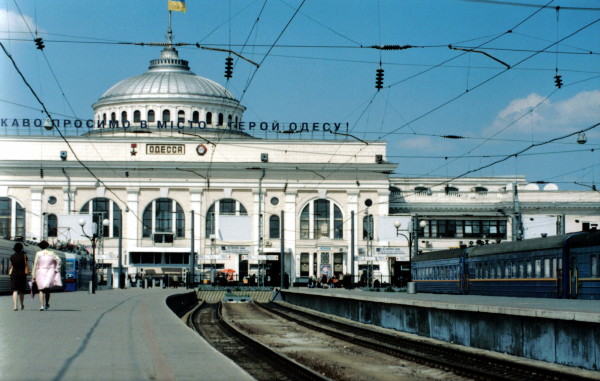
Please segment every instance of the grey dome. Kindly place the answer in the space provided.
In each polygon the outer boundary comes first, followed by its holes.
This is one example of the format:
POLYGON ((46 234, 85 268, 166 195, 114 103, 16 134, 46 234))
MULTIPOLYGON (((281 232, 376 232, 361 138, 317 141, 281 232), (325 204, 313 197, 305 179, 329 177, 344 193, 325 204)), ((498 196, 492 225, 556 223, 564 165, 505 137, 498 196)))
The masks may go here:
POLYGON ((119 82, 106 91, 93 106, 95 109, 100 106, 118 103, 155 100, 160 101, 181 101, 222 102, 223 100, 238 103, 234 96, 224 87, 209 79, 195 75, 189 68, 187 61, 179 58, 177 52, 174 48, 165 48, 161 54, 161 58, 152 60, 148 71, 141 75, 128 78, 119 82))

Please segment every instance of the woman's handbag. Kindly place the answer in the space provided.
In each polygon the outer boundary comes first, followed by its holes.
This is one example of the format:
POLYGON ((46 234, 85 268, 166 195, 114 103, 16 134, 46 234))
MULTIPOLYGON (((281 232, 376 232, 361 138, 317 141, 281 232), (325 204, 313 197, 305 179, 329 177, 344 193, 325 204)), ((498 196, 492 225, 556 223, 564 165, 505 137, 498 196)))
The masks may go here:
POLYGON ((39 292, 36 281, 31 280, 33 281, 29 281, 30 291, 31 289, 30 295, 32 299, 35 297, 33 296, 39 292))

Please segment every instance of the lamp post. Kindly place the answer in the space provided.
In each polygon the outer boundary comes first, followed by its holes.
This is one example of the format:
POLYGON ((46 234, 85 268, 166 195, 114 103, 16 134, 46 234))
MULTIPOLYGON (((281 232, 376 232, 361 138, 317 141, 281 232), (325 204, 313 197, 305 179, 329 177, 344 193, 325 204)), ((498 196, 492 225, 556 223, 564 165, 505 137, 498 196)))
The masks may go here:
MULTIPOLYGON (((86 220, 82 218, 78 222, 82 229, 83 235, 90 239, 92 247, 92 294, 95 294, 97 287, 96 261, 96 256, 95 254, 97 241, 102 239, 102 234, 97 234, 97 232, 93 232, 91 237, 85 233, 84 227, 86 223, 86 220)), ((110 222, 108 219, 104 219, 101 224, 104 226, 108 226, 110 222)), ((99 231, 102 232, 102 229, 99 231)))
POLYGON ((427 222, 423 220, 419 222, 418 215, 413 215, 411 222, 411 226, 407 229, 400 229, 402 223, 398 220, 394 221, 394 226, 396 230, 397 237, 402 236, 406 238, 407 240, 409 251, 409 280, 410 278, 412 264, 413 252, 416 256, 418 253, 418 227, 423 228, 427 226, 427 222), (408 235, 400 232, 404 231, 408 233, 408 235))

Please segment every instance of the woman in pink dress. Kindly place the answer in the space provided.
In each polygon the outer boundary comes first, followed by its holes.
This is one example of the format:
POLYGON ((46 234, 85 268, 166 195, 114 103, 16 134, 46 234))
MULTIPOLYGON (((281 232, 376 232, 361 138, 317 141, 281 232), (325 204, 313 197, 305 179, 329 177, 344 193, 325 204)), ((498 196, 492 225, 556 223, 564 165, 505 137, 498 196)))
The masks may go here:
POLYGON ((40 307, 40 311, 46 310, 49 308, 50 292, 50 288, 56 286, 62 286, 60 274, 61 259, 52 251, 47 249, 50 246, 46 240, 40 242, 39 246, 42 250, 38 251, 36 254, 33 267, 32 280, 35 281, 39 290, 40 307))

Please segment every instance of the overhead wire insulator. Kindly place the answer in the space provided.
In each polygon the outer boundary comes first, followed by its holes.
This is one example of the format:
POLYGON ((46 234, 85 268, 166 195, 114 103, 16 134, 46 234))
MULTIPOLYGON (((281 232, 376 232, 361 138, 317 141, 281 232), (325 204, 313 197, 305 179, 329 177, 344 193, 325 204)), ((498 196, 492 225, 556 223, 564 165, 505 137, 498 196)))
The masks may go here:
POLYGON ((44 169, 42 168, 40 168, 40 178, 42 178, 43 180, 44 176, 44 169))
POLYGON ((230 56, 229 55, 226 59, 225 68, 225 78, 230 78, 232 77, 233 65, 233 58, 230 56))
POLYGON ((562 79, 561 75, 556 74, 554 78, 555 78, 555 86, 560 89, 562 87, 563 83, 562 84, 562 79))
POLYGON ((376 85, 375 86, 378 90, 383 88, 384 76, 384 69, 381 68, 383 67, 379 67, 376 71, 376 82, 375 80, 376 85))
POLYGON ((34 41, 37 47, 37 49, 42 50, 46 47, 45 46, 41 37, 38 37, 34 39, 34 41))

